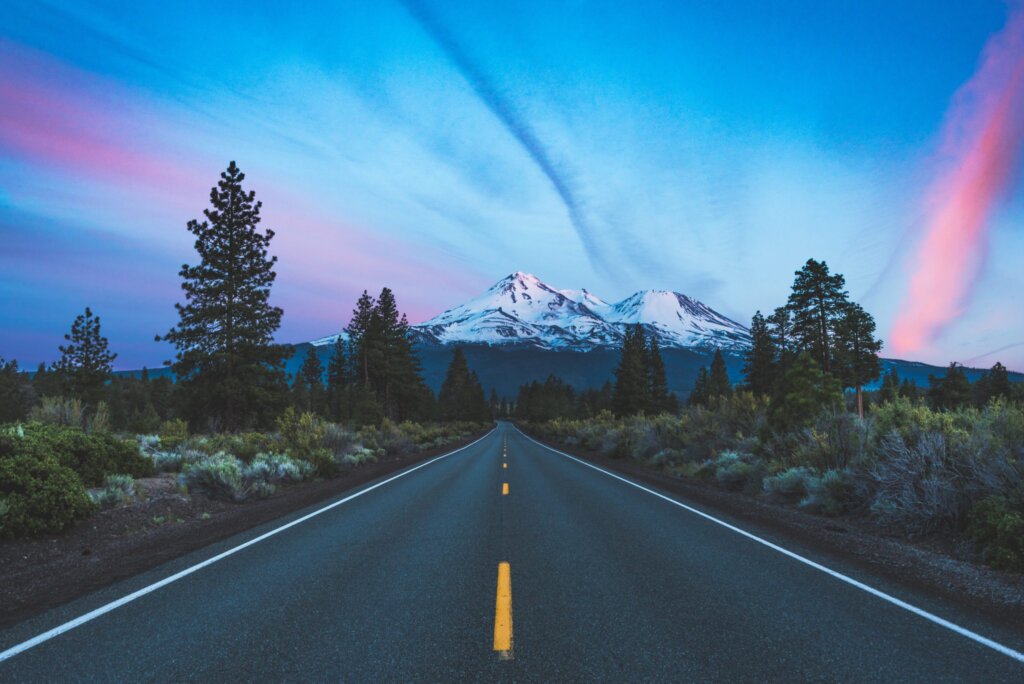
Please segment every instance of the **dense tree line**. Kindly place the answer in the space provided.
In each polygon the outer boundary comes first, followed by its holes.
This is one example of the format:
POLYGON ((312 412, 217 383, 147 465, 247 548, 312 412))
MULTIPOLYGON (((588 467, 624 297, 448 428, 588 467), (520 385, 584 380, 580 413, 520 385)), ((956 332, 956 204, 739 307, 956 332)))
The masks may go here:
POLYGON ((156 340, 169 342, 177 350, 174 362, 168 362, 175 380, 165 377, 152 378, 146 369, 136 378, 112 373, 115 356, 101 330, 100 320, 89 308, 73 322, 57 363, 28 374, 0 357, 0 421, 24 420, 45 398, 58 399, 88 418, 100 414, 117 429, 142 433, 155 431, 162 421, 175 417, 185 418, 195 430, 232 431, 269 427, 288 406, 334 420, 368 425, 388 418, 396 421, 444 419, 488 420, 496 410, 486 400, 476 374, 469 370, 460 349, 455 355, 438 403, 422 378, 420 362, 413 349, 407 317, 400 313, 393 291, 384 287, 376 298, 363 291, 343 336, 338 338, 324 367, 314 347, 307 350, 298 371, 289 378, 284 365, 295 349, 273 341, 284 312, 270 302, 277 258, 269 252, 275 232, 261 227, 261 203, 242 184, 246 177, 232 161, 210 194, 210 207, 204 210, 204 219, 187 223, 199 260, 180 269, 185 302, 175 304, 179 322, 156 340))
POLYGON ((551 375, 544 382, 534 381, 520 386, 515 403, 514 416, 520 419, 532 421, 540 421, 558 418, 586 418, 595 416, 603 411, 612 411, 614 388, 609 380, 601 388, 590 388, 579 391, 557 376, 551 375))
POLYGON ((766 318, 758 311, 753 317, 751 327, 752 346, 746 356, 744 370, 747 389, 756 395, 772 397, 773 416, 780 425, 791 425, 807 419, 807 405, 840 401, 842 387, 852 388, 856 393, 858 412, 863 416, 863 386, 878 378, 881 368, 878 354, 882 342, 875 338, 875 321, 862 307, 849 299, 843 275, 831 273, 826 263, 811 259, 797 272, 788 301, 766 318))
POLYGON ((626 329, 619 363, 615 371, 615 381, 612 400, 612 406, 616 415, 622 416, 640 413, 654 414, 675 411, 677 407, 677 399, 668 391, 665 367, 657 341, 653 336, 648 342, 643 326, 636 324, 626 329))

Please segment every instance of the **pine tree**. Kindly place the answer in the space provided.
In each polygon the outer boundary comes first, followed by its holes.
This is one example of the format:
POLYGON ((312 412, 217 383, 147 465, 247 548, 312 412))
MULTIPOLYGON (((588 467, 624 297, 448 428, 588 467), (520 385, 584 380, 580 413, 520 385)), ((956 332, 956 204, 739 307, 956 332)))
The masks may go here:
POLYGON ((385 415, 395 420, 412 419, 422 414, 424 400, 430 393, 421 377, 421 364, 413 349, 410 337, 410 327, 405 315, 399 313, 395 298, 391 290, 385 287, 379 295, 374 312, 376 327, 380 333, 380 368, 374 385, 382 401, 385 415))
POLYGON ((108 341, 101 333, 100 317, 94 315, 87 306, 83 315, 78 315, 72 325, 71 332, 64 336, 68 344, 59 347, 62 356, 55 367, 68 393, 88 405, 96 405, 101 400, 104 387, 112 375, 112 364, 117 355, 108 350, 108 341))
POLYGON ((665 366, 656 337, 652 336, 647 348, 646 362, 648 374, 648 411, 652 414, 656 414, 673 411, 672 397, 668 390, 665 366))
POLYGON ((882 402, 890 402, 896 399, 900 394, 900 380, 897 369, 895 366, 890 368, 889 372, 883 375, 883 380, 880 392, 880 398, 882 402))
POLYGON ((320 415, 324 414, 325 392, 323 382, 323 368, 315 348, 310 345, 296 378, 295 383, 303 388, 305 396, 305 405, 298 408, 320 415))
POLYGON ((205 220, 188 222, 188 230, 196 237, 195 247, 201 262, 194 266, 184 265, 180 272, 186 304, 176 304, 180 322, 161 339, 175 345, 177 353, 173 369, 182 387, 193 422, 206 419, 231 432, 256 423, 267 424, 282 406, 287 388, 283 365, 291 349, 272 340, 280 324, 283 310, 268 303, 274 281, 276 257, 267 256, 274 230, 259 231, 261 202, 255 202, 255 192, 245 192, 241 186, 245 176, 232 161, 209 196, 212 208, 204 210, 205 220))
POLYGON ((647 347, 644 330, 638 323, 626 329, 619 364, 615 372, 616 379, 613 404, 616 415, 623 416, 633 415, 644 411, 649 405, 648 388, 647 347))
POLYGON ((970 403, 972 394, 970 382, 959 363, 951 362, 944 377, 939 378, 929 375, 929 384, 928 397, 934 408, 939 409, 954 410, 970 403))
POLYGON ((792 315, 792 333, 799 350, 810 352, 826 373, 832 373, 835 360, 835 343, 836 329, 848 303, 844 277, 840 274, 831 274, 826 263, 809 259, 803 267, 797 272, 787 306, 792 315))
POLYGON ((825 407, 840 405, 843 400, 841 388, 838 381, 823 371, 812 354, 804 352, 798 355, 783 374, 776 386, 769 408, 769 420, 773 427, 782 432, 809 426, 820 411, 825 407))
POLYGON ((701 366, 698 371, 694 386, 688 399, 689 406, 708 406, 710 402, 709 383, 709 375, 706 367, 701 366))
POLYGON ((745 376, 747 390, 758 396, 767 396, 771 391, 776 368, 776 361, 778 353, 766 320, 758 310, 753 317, 750 330, 752 339, 752 344, 750 349, 746 354, 743 372, 745 376))
POLYGON ((1004 365, 997 361, 991 369, 989 375, 989 398, 996 398, 1009 399, 1013 393, 1013 387, 1010 380, 1008 370, 1004 365))
POLYGON ((715 350, 712 361, 708 378, 708 393, 709 397, 716 400, 721 397, 729 397, 732 393, 732 389, 724 359, 719 348, 715 350))
POLYGON ((327 370, 327 393, 328 415, 331 420, 340 421, 350 418, 350 409, 348 400, 349 380, 349 369, 348 360, 345 351, 345 344, 340 335, 333 346, 327 370))
POLYGON ((18 421, 24 418, 28 409, 28 404, 26 395, 29 388, 24 374, 20 372, 16 360, 7 362, 0 356, 0 423, 18 421))
POLYGON ((461 347, 456 347, 438 395, 438 412, 443 420, 462 420, 487 421, 490 413, 482 387, 476 374, 470 370, 466 359, 461 347))
POLYGON ((877 378, 881 370, 881 364, 878 354, 882 345, 882 341, 875 338, 875 320, 857 303, 847 303, 843 309, 842 316, 836 324, 835 342, 836 346, 835 354, 840 373, 839 376, 846 386, 855 388, 857 401, 858 415, 863 419, 864 413, 862 386, 877 378))
POLYGON ((766 320, 769 336, 776 355, 776 375, 785 369, 796 354, 795 341, 793 335, 793 324, 790 309, 784 307, 777 307, 774 311, 766 320))
POLYGON ((349 336, 350 352, 350 361, 352 365, 353 377, 356 383, 365 388, 371 387, 370 368, 376 363, 378 352, 377 345, 378 341, 375 337, 376 325, 374 312, 376 304, 375 300, 364 290, 358 301, 346 330, 349 336))

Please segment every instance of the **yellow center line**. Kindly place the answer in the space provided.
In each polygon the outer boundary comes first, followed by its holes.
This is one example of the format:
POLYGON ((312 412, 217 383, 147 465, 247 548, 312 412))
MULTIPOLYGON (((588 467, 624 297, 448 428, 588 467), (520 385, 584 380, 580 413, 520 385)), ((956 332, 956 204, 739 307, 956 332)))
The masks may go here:
POLYGON ((508 495, 509 493, 509 485, 506 481, 502 486, 502 495, 508 495))
POLYGON ((503 463, 503 469, 507 469, 508 465, 507 463, 503 463))
POLYGON ((500 562, 498 568, 493 650, 499 652, 499 659, 506 660, 512 658, 512 607, 510 568, 509 562, 500 562))

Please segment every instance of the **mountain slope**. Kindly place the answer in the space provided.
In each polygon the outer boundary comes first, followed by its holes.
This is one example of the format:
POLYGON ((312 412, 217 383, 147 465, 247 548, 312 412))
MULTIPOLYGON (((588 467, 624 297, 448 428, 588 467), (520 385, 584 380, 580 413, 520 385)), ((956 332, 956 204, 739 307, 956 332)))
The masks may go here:
MULTIPOLYGON (((561 290, 548 285, 531 274, 516 272, 499 281, 480 296, 412 327, 416 341, 422 345, 478 344, 502 346, 521 346, 539 349, 585 351, 620 347, 627 325, 639 324, 665 348, 740 351, 749 347, 749 333, 745 327, 718 313, 706 305, 683 294, 664 291, 640 291, 613 305, 587 290, 561 290)), ((324 338, 318 345, 334 338, 324 338)))

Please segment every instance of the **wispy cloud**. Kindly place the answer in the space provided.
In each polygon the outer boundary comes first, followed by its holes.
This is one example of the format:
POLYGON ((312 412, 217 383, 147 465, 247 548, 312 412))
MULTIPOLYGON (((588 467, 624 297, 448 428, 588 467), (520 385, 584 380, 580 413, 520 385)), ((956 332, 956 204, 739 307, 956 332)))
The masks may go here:
POLYGON ((943 131, 941 156, 949 165, 933 185, 928 196, 928 222, 920 246, 912 256, 910 286, 890 333, 892 351, 900 355, 920 352, 962 313, 984 264, 992 214, 1009 191, 1018 170, 1024 138, 1024 8, 1016 6, 1005 28, 987 42, 979 68, 953 99, 943 131))
POLYGON ((588 218, 582 201, 569 176, 553 158, 548 146, 540 139, 529 122, 511 100, 505 97, 447 29, 423 4, 414 0, 401 0, 403 4, 424 30, 444 52, 450 61, 466 80, 483 103, 518 142, 538 168, 549 180, 565 207, 569 218, 592 264, 606 273, 611 272, 611 265, 605 256, 599 244, 595 229, 588 218))

